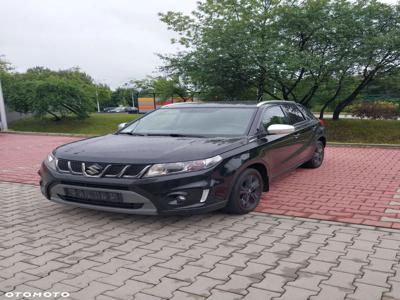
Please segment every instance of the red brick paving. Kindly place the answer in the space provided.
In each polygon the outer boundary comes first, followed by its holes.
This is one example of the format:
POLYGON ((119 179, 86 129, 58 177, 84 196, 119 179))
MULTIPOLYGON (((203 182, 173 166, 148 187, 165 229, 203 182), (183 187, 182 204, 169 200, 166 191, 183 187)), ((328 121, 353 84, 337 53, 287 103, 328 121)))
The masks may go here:
MULTIPOLYGON (((256 211, 263 212, 345 222, 350 223, 389 227, 400 228, 400 213, 385 213, 386 208, 400 209, 400 206, 389 205, 400 186, 400 149, 341 147, 330 147, 326 148, 326 155, 324 163, 319 169, 298 169, 273 182, 269 192, 265 193, 256 211), (382 222, 381 217, 397 218, 399 222, 382 222)), ((0 134, 0 181, 8 181, 32 184, 38 184, 39 179, 37 172, 41 162, 52 149, 61 144, 79 139, 73 137, 0 134)))
POLYGON ((269 192, 263 195, 263 200, 256 210, 263 212, 337 221, 360 224, 391 227, 398 227, 391 222, 381 222, 381 217, 400 218, 399 214, 384 213, 387 208, 396 208, 389 205, 400 186, 400 149, 365 148, 347 147, 327 147, 325 161, 319 169, 298 169, 273 182, 269 192))
POLYGON ((38 184, 39 177, 37 173, 40 167, 42 161, 47 155, 51 151, 56 147, 63 144, 77 140, 77 138, 61 136, 41 136, 31 135, 9 134, 0 134, 0 181, 6 181, 33 184, 38 184))

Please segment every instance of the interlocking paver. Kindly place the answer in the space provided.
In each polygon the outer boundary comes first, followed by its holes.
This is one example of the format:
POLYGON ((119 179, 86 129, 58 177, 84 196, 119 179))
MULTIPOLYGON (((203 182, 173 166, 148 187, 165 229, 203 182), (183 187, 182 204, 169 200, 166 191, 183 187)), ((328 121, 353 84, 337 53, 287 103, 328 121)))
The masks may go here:
POLYGON ((175 272, 176 271, 167 268, 157 267, 158 266, 153 266, 149 271, 143 274, 135 276, 132 277, 132 279, 143 282, 153 284, 158 284, 163 277, 167 276, 167 275, 175 272))
POLYGON ((400 284, 399 282, 395 282, 389 281, 388 284, 389 285, 391 286, 391 290, 389 292, 385 292, 383 295, 386 297, 396 299, 400 299, 400 284))
POLYGON ((243 276, 257 279, 262 280, 263 278, 263 274, 268 270, 270 270, 274 268, 273 266, 269 266, 255 263, 249 262, 248 262, 246 267, 243 269, 239 271, 236 271, 235 274, 243 276))
POLYGON ((169 299, 174 300, 202 300, 207 298, 201 296, 188 293, 181 291, 177 291, 172 295, 175 295, 171 298, 169 299))
POLYGON ((232 274, 227 282, 221 285, 216 286, 217 289, 219 289, 238 294, 246 295, 248 292, 247 290, 249 286, 260 281, 261 280, 250 277, 232 274))
POLYGON ((76 287, 81 288, 87 287, 91 282, 100 278, 109 276, 109 274, 104 273, 92 270, 87 270, 80 274, 75 276, 69 279, 66 279, 61 282, 63 283, 72 286, 76 287))
POLYGON ((209 271, 208 269, 196 266, 186 265, 188 266, 184 266, 182 270, 173 274, 168 275, 168 277, 184 281, 193 282, 199 274, 209 271))
POLYGON ((142 290, 143 293, 152 295, 164 298, 169 298, 173 296, 173 292, 185 286, 187 286, 191 284, 188 282, 173 279, 169 278, 163 278, 160 283, 151 288, 145 289, 142 290))
POLYGON ((339 288, 351 290, 355 289, 354 283, 356 279, 362 277, 359 275, 357 275, 349 273, 344 272, 334 271, 333 270, 329 273, 331 274, 328 280, 324 281, 323 283, 327 285, 332 286, 339 288))
POLYGON ((73 293, 69 296, 73 299, 79 300, 83 299, 92 300, 96 299, 96 297, 103 293, 107 291, 115 288, 114 286, 94 281, 89 284, 89 286, 75 293, 73 293))
POLYGON ((152 285, 142 282, 131 280, 127 280, 124 284, 117 288, 114 287, 114 289, 106 291, 105 294, 106 295, 122 300, 129 299, 133 299, 133 296, 140 292, 144 290, 152 287, 152 285))
POLYGON ((320 285, 321 289, 320 292, 316 295, 311 296, 309 300, 341 300, 345 299, 346 295, 352 291, 347 291, 347 290, 340 287, 331 286, 322 284, 320 285))
POLYGON ((280 293, 259 289, 253 287, 249 287, 251 288, 248 288, 248 294, 242 299, 245 300, 259 300, 261 299, 266 300, 270 300, 272 299, 280 296, 280 293))
POLYGON ((280 292, 284 292, 284 288, 285 284, 293 279, 286 277, 280 275, 268 273, 267 273, 265 274, 264 275, 264 279, 260 282, 256 284, 253 284, 253 287, 264 289, 271 291, 280 292))
POLYGON ((327 279, 329 277, 320 275, 307 273, 305 272, 299 272, 298 271, 296 280, 287 283, 289 284, 286 285, 310 290, 319 292, 320 288, 319 286, 322 281, 327 279))
POLYGON ((211 278, 223 280, 227 280, 232 273, 239 268, 236 267, 227 265, 220 264, 216 264, 214 270, 213 268, 210 272, 204 273, 201 274, 204 276, 206 276, 211 278))
POLYGON ((186 286, 180 288, 180 290, 197 295, 205 297, 207 297, 211 295, 211 289, 217 285, 222 283, 222 281, 202 276, 197 276, 195 280, 190 285, 186 286))
POLYGON ((49 289, 56 283, 64 280, 73 277, 71 274, 67 274, 59 271, 54 271, 49 274, 50 275, 45 276, 41 276, 41 278, 37 280, 27 282, 28 285, 39 288, 43 290, 47 290, 49 289))
POLYGON ((379 299, 392 300, 399 297, 400 274, 398 248, 400 240, 400 230, 379 230, 366 226, 354 226, 297 218, 273 216, 257 213, 240 216, 227 215, 219 213, 182 217, 133 216, 95 211, 54 204, 44 199, 36 187, 17 184, 0 182, 0 202, 5 209, 0 211, 0 293, 13 290, 33 291, 37 290, 66 291, 71 292, 71 299, 97 299, 101 300, 150 299, 306 299, 379 299))
POLYGON ((310 296, 315 295, 318 293, 315 291, 304 289, 292 286, 287 286, 286 288, 285 286, 285 291, 281 297, 276 298, 276 299, 283 300, 305 300, 309 299, 310 296))
POLYGON ((232 293, 225 291, 217 290, 215 289, 211 291, 211 296, 206 298, 208 299, 206 300, 238 300, 242 298, 242 296, 241 295, 232 293))
POLYGON ((389 291, 389 289, 375 286, 376 285, 372 285, 360 283, 355 283, 356 289, 354 293, 347 296, 350 299, 360 300, 373 299, 381 299, 381 298, 383 294, 384 293, 389 291))

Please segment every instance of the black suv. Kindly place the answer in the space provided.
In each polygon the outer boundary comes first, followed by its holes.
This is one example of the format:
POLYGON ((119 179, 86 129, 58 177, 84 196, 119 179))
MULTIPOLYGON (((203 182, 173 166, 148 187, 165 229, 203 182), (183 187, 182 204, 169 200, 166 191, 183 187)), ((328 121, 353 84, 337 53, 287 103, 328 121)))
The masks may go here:
POLYGON ((316 168, 322 164, 326 139, 323 125, 304 107, 296 103, 283 101, 267 101, 256 104, 237 104, 179 103, 165 106, 127 124, 121 124, 121 129, 114 134, 86 139, 61 146, 54 150, 43 163, 39 172, 41 176, 41 191, 49 199, 56 202, 110 211, 140 214, 172 214, 203 212, 224 208, 229 212, 241 214, 252 211, 258 204, 263 191, 268 191, 270 181, 280 175, 301 165, 316 168))

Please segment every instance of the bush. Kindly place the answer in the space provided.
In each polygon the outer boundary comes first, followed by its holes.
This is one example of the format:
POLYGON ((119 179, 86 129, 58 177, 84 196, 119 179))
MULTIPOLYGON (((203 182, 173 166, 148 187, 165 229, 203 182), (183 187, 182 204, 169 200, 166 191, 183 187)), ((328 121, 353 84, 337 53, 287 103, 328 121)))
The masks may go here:
POLYGON ((352 116, 358 117, 362 119, 364 118, 373 119, 397 119, 400 115, 399 105, 391 102, 383 101, 377 101, 373 102, 362 102, 358 104, 351 106, 350 111, 352 114, 352 116))

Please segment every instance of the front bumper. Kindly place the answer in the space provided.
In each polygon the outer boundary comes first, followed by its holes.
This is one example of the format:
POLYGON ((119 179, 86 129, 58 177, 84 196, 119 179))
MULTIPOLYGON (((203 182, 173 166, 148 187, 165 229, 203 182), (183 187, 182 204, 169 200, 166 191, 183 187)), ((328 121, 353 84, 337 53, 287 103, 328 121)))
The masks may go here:
POLYGON ((218 175, 218 171, 214 169, 190 173, 172 175, 149 178, 130 179, 120 178, 92 178, 83 176, 61 173, 51 168, 44 161, 39 172, 41 179, 40 184, 43 195, 48 199, 55 202, 87 208, 116 212, 147 215, 164 214, 191 214, 211 211, 219 209, 226 205, 227 199, 226 182, 218 175), (80 190, 119 193, 122 197, 122 203, 114 203, 79 199, 70 197, 65 193, 65 188, 74 188, 80 190), (184 196, 184 200, 179 196, 184 196))

